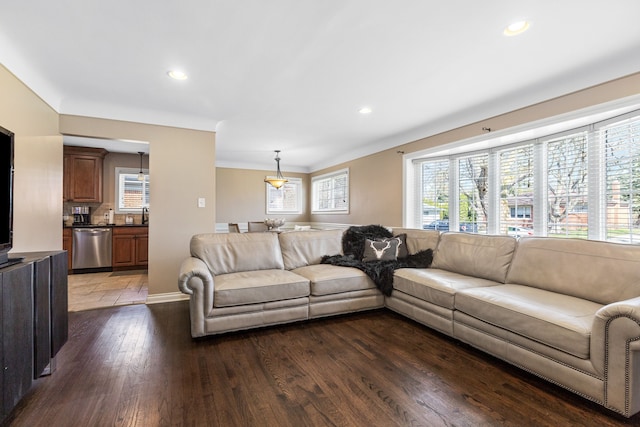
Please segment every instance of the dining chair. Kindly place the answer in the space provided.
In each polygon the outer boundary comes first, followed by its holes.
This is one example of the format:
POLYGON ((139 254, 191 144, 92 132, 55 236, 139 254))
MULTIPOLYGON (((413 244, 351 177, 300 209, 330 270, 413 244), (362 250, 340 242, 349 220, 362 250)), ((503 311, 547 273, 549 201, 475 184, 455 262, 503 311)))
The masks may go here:
POLYGON ((252 222, 248 222, 248 232, 264 232, 268 231, 268 227, 266 225, 263 221, 256 221, 252 222))

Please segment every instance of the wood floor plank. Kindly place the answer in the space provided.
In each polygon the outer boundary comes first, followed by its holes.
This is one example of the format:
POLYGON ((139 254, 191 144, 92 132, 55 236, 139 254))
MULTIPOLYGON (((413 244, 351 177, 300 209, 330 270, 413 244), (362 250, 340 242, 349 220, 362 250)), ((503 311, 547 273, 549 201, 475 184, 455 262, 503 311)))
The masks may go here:
POLYGON ((138 305, 70 313, 68 342, 59 353, 56 371, 50 376, 39 379, 5 422, 5 426, 226 426, 564 426, 601 426, 640 425, 640 416, 626 419, 595 404, 459 342, 386 310, 330 318, 193 340, 189 334, 189 310, 186 301, 148 306, 138 305))

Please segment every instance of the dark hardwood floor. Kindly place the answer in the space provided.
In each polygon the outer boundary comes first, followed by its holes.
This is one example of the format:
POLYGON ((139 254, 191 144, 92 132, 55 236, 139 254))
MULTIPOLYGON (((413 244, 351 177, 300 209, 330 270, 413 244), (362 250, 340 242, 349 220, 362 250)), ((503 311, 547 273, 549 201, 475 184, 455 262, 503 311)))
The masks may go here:
POLYGON ((193 340, 189 334, 188 306, 186 302, 146 306, 138 305, 70 313, 70 338, 59 354, 55 373, 38 381, 4 424, 14 426, 404 426, 606 426, 640 424, 640 418, 625 419, 573 394, 391 312, 384 310, 193 340))

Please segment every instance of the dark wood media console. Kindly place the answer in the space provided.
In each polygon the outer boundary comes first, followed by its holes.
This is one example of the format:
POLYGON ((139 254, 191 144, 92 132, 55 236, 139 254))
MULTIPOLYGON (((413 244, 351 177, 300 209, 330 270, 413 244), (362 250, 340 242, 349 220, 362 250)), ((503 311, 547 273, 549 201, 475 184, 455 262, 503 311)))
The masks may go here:
POLYGON ((0 384, 2 391, 0 398, 0 423, 8 415, 30 388, 34 380, 42 375, 52 373, 55 367, 55 356, 68 338, 67 251, 52 251, 12 254, 12 257, 24 257, 22 262, 0 269, 0 359, 2 363, 0 371, 0 384))

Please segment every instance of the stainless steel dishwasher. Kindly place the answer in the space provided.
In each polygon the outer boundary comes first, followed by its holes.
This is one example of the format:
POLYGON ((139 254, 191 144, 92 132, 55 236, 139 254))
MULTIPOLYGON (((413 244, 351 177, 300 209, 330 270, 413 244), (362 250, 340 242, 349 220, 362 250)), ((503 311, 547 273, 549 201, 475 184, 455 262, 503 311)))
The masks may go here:
POLYGON ((72 264, 72 270, 85 269, 95 269, 112 267, 112 228, 86 227, 79 227, 73 229, 72 264))

